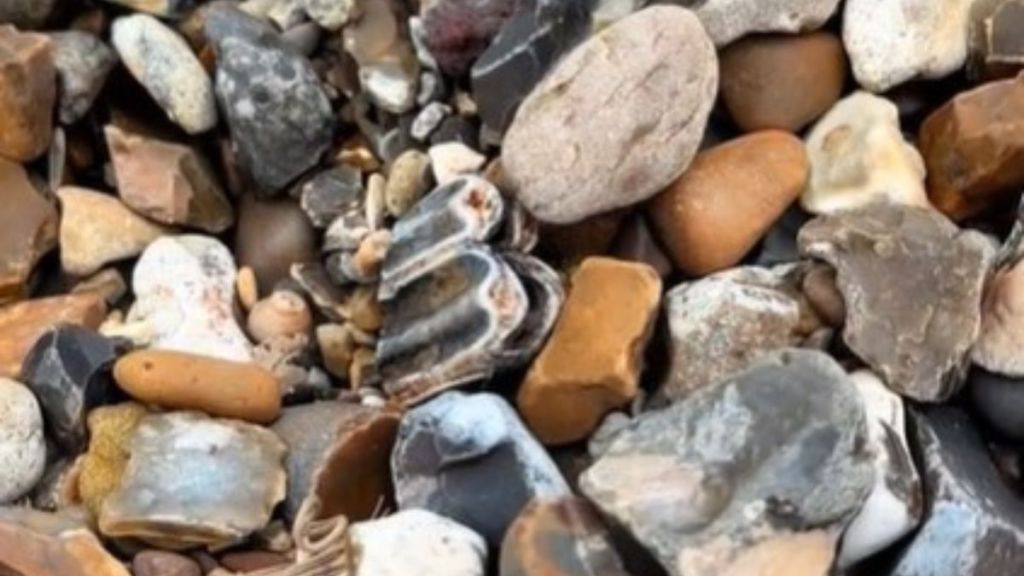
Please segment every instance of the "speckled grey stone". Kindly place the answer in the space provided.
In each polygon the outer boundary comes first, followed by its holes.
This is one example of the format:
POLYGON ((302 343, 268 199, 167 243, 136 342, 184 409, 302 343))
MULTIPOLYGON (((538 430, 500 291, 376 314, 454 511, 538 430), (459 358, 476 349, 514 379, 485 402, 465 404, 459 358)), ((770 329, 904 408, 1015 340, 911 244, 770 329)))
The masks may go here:
POLYGON ((27 494, 41 478, 44 472, 46 460, 46 451, 43 427, 43 420, 39 404, 29 389, 20 383, 6 378, 0 378, 0 504, 9 504, 27 494))
POLYGON ((108 74, 114 67, 118 60, 114 51, 94 35, 83 31, 70 30, 48 34, 54 43, 54 56, 59 82, 59 119, 64 124, 72 124, 80 119, 88 112, 104 85, 108 74))
POLYGON ((748 34, 769 32, 786 33, 794 33, 816 29, 825 23, 836 12, 840 0, 664 0, 668 3, 679 4, 693 8, 717 46, 721 47, 748 34))

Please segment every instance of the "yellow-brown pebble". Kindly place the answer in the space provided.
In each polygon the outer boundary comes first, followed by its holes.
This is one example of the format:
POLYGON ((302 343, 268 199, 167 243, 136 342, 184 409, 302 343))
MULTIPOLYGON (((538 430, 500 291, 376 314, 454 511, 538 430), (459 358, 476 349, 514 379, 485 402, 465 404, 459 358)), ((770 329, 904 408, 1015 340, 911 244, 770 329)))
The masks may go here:
POLYGON ((531 367, 518 394, 518 405, 526 422, 538 438, 546 444, 563 444, 586 438, 608 412, 629 402, 637 392, 645 345, 651 333, 661 297, 661 278, 649 265, 599 257, 585 259, 572 277, 570 291, 550 339, 531 367))
POLYGON ((142 405, 132 402, 128 402, 119 405, 98 407, 90 412, 87 421, 90 434, 90 441, 87 452, 82 458, 78 478, 78 496, 87 510, 97 518, 104 501, 108 495, 118 488, 130 455, 130 442, 135 430, 147 411, 142 405))
POLYGON ((114 367, 114 377, 118 385, 136 400, 170 409, 199 410, 214 416, 239 419, 262 424, 270 423, 277 418, 281 408, 279 385, 273 374, 255 363, 240 363, 186 353, 166 350, 144 350, 131 353, 118 360, 114 367))

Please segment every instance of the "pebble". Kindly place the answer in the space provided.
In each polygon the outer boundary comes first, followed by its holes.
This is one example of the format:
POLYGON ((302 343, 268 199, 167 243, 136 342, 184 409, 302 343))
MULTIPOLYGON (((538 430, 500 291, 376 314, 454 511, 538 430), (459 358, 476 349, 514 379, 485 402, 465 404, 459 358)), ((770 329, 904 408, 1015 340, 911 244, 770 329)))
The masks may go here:
POLYGON ((149 14, 135 14, 115 19, 111 29, 111 41, 125 66, 164 111, 169 118, 189 134, 198 134, 208 131, 217 124, 218 117, 212 84, 206 71, 185 40, 174 30, 149 14))
POLYGON ((132 569, 134 576, 202 576, 202 571, 198 563, 186 556, 165 551, 151 550, 146 550, 135 555, 132 561, 132 569))
POLYGON ((71 186, 64 186, 57 191, 62 213, 59 230, 62 269, 69 274, 81 276, 93 274, 107 264, 137 256, 153 241, 169 233, 168 229, 149 221, 133 212, 114 196, 102 192, 71 186))
POLYGON ((508 527, 532 498, 551 498, 569 495, 569 487, 544 449, 529 433, 511 406, 499 396, 490 393, 464 394, 460 392, 448 392, 407 412, 402 419, 392 459, 392 471, 399 510, 423 508, 455 520, 482 535, 492 547, 499 547, 508 527), (500 491, 492 490, 497 482, 503 487, 500 491))
MULTIPOLYGON (((694 10, 717 47, 722 47, 748 34, 760 32, 773 32, 796 33, 820 28, 836 11, 840 0, 708 0, 694 5, 694 10)), ((683 1, 683 5, 695 3, 683 1)))
POLYGON ((309 308, 305 300, 298 294, 289 290, 279 290, 254 304, 249 314, 247 323, 248 333, 256 342, 261 343, 277 338, 307 334, 311 331, 313 322, 309 308))
POLYGON ((1018 74, 1024 67, 1024 45, 1020 44, 1017 32, 1024 21, 1024 0, 985 0, 975 2, 971 11, 970 53, 968 63, 968 75, 974 79, 1010 78, 1018 74))
POLYGON ((1013 377, 1024 377, 1024 356, 1020 352, 1024 343, 1024 309, 1021 299, 1024 294, 1024 265, 1018 263, 1010 264, 995 272, 987 285, 982 305, 980 334, 972 349, 972 360, 978 365, 990 371, 1013 377))
POLYGON ((282 465, 286 450, 284 444, 268 429, 236 421, 212 419, 197 413, 173 412, 145 416, 131 439, 129 460, 119 487, 104 501, 99 521, 100 532, 109 537, 133 537, 160 547, 180 548, 199 545, 220 546, 239 541, 268 523, 274 508, 285 496, 286 474, 282 465))
POLYGON ((19 506, 15 507, 0 507, 0 550, 4 551, 3 561, 4 567, 24 576, 131 576, 127 568, 115 557, 104 549, 103 545, 90 529, 85 521, 70 514, 53 514, 19 506))
POLYGON ((274 194, 316 163, 330 145, 335 122, 328 99, 309 61, 293 51, 266 25, 229 6, 221 5, 207 12, 206 33, 217 51, 217 62, 215 90, 227 122, 238 159, 261 193, 274 194))
POLYGON ((984 443, 966 415, 956 407, 937 407, 920 412, 912 411, 912 423, 925 477, 925 513, 921 527, 893 564, 888 576, 917 576, 924 574, 939 576, 959 576, 963 574, 990 576, 1013 573, 1024 560, 1024 510, 1017 495, 1006 485, 988 456, 984 443))
POLYGON ((314 226, 318 228, 328 227, 337 218, 349 216, 352 212, 365 219, 364 202, 364 192, 362 175, 358 169, 347 165, 340 165, 319 173, 303 185, 301 189, 300 205, 314 226))
POLYGON ((721 97, 733 121, 743 130, 749 132, 770 129, 785 130, 796 133, 821 116, 841 97, 847 76, 847 63, 841 40, 827 31, 796 35, 759 35, 748 37, 733 44, 723 51, 720 58, 721 97))
POLYGON ((665 188, 685 170, 696 152, 714 101, 718 78, 717 59, 712 45, 693 13, 675 6, 655 6, 630 15, 588 39, 558 64, 524 101, 503 142, 502 165, 518 199, 542 222, 568 223, 644 200, 665 188), (686 60, 672 56, 681 53, 690 55, 686 60))
POLYGON ((236 291, 239 303, 245 311, 250 311, 259 299, 259 288, 255 273, 251 267, 243 266, 238 271, 236 278, 236 291))
POLYGON ((867 419, 868 437, 874 468, 874 485, 867 499, 844 533, 837 560, 837 567, 847 568, 889 547, 914 529, 920 522, 924 506, 921 480, 916 469, 907 438, 903 401, 899 396, 889 391, 877 376, 866 370, 860 370, 850 375, 850 380, 862 397, 867 419))
POLYGON ((499 576, 630 576, 623 567, 610 535, 592 506, 583 499, 570 497, 551 501, 534 500, 523 510, 510 527, 501 546, 499 576))
POLYGON ((145 408, 133 401, 112 406, 100 406, 90 412, 87 421, 90 438, 88 451, 80 461, 80 471, 77 477, 77 491, 79 499, 94 519, 99 516, 104 502, 119 486, 130 456, 130 443, 134 433, 140 422, 147 413, 145 408))
POLYGON ((373 103, 387 112, 400 115, 410 111, 415 106, 420 68, 406 24, 408 16, 404 4, 387 0, 362 0, 359 5, 360 17, 342 30, 345 49, 358 65, 358 78, 362 89, 373 103))
POLYGON ((404 510, 387 517, 355 523, 350 528, 351 545, 357 560, 352 576, 406 576, 414 574, 429 574, 433 576, 484 576, 486 572, 487 547, 480 535, 456 522, 427 510, 404 510))
POLYGON ((688 170, 671 186, 647 204, 647 214, 659 239, 678 268, 691 275, 700 276, 734 266, 752 249, 803 190, 808 178, 809 167, 807 154, 798 138, 782 131, 765 131, 744 136, 699 153, 688 170))
POLYGON ((837 283, 846 303, 846 321, 842 339, 850 349, 900 395, 922 402, 940 402, 949 398, 962 384, 971 347, 980 332, 982 292, 993 254, 991 243, 977 231, 961 230, 932 209, 882 203, 817 218, 803 227, 798 238, 802 254, 826 261, 838 270, 837 283))
POLYGON ((410 135, 415 139, 422 142, 427 141, 431 134, 435 132, 446 117, 452 113, 451 107, 445 104, 438 102, 431 102, 423 107, 414 120, 410 130, 410 135))
POLYGON ((595 505, 649 550, 671 576, 702 574, 820 575, 827 573, 833 559, 835 542, 842 528, 859 510, 871 487, 874 473, 864 447, 867 437, 864 408, 843 370, 828 356, 817 351, 789 350, 770 354, 745 371, 718 386, 707 388, 661 411, 645 413, 621 433, 580 479, 581 490, 595 505))
POLYGON ((384 194, 387 211, 393 217, 400 218, 412 208, 420 198, 430 190, 431 178, 431 161, 428 155, 418 150, 410 149, 403 153, 394 161, 389 172, 384 194))
POLYGON ((753 363, 770 352, 801 345, 819 323, 801 296, 799 289, 801 270, 793 265, 781 265, 776 268, 740 267, 718 273, 699 280, 681 283, 665 294, 665 313, 668 324, 669 367, 663 382, 657 392, 658 398, 672 402, 686 398, 697 391, 718 384, 725 379, 748 368, 753 363))
POLYGON ((46 35, 19 32, 14 26, 0 24, 0 155, 19 162, 31 161, 41 156, 50 145, 53 124, 52 114, 57 98, 57 74, 55 64, 53 43, 46 35))
POLYGON ((289 558, 286 556, 272 552, 257 550, 252 551, 234 552, 230 552, 224 555, 220 559, 220 565, 234 573, 245 574, 281 566, 290 565, 289 558))
POLYGON ((347 379, 357 344, 351 328, 347 325, 327 323, 316 326, 315 336, 317 344, 325 369, 333 376, 343 380, 347 379))
POLYGON ((240 207, 234 247, 240 265, 252 268, 260 286, 265 290, 270 290, 279 282, 289 277, 289 271, 293 264, 318 261, 316 232, 309 218, 297 203, 288 200, 272 201, 261 201, 244 198, 240 207))
POLYGON ((173 410, 198 410, 214 416, 238 419, 267 425, 276 419, 281 409, 279 385, 273 374, 256 364, 235 362, 195 354, 163 350, 139 350, 118 359, 114 366, 113 375, 119 387, 138 401, 173 410))
POLYGON ((919 144, 928 169, 928 193, 936 208, 957 221, 980 214, 1003 199, 1016 196, 1024 185, 1024 165, 1019 161, 1024 154, 1024 76, 1014 79, 992 82, 959 94, 929 116, 921 127, 919 144))
POLYGON ((975 0, 951 0, 940 3, 922 2, 918 0, 848 0, 845 5, 843 20, 843 41, 851 62, 854 77, 861 86, 873 92, 881 93, 914 78, 939 79, 958 71, 965 63, 968 50, 968 34, 970 10, 975 0))
POLYGON ((58 2, 54 0, 8 0, 0 4, 0 23, 9 23, 20 29, 36 29, 42 27, 49 18, 58 2))
POLYGON ((39 481, 43 474, 46 462, 46 447, 43 428, 43 417, 39 404, 30 389, 18 382, 5 378, 0 378, 0 504, 10 504, 27 494, 39 481))
POLYGON ((86 417, 89 411, 110 399, 111 385, 110 370, 119 353, 119 349, 113 341, 88 328, 72 325, 60 325, 47 331, 37 339, 24 359, 20 379, 32 390, 39 402, 46 420, 49 436, 64 453, 77 454, 83 451, 87 443, 86 417))
POLYGON ((991 372, 977 367, 970 374, 968 384, 971 403, 982 420, 1001 436, 1014 442, 1024 441, 1024 412, 1021 408, 1024 404, 1024 383, 1019 376, 1008 376, 991 372))
POLYGON ((487 157, 459 142, 447 142, 440 144, 436 144, 430 147, 427 152, 435 181, 439 187, 457 180, 460 176, 474 174, 484 167, 487 157))
POLYGON ((142 323, 148 331, 152 348, 190 353, 239 362, 247 362, 252 359, 252 347, 234 317, 234 289, 236 270, 234 260, 226 247, 215 238, 197 235, 166 236, 149 245, 137 262, 133 273, 132 286, 136 299, 128 314, 128 323, 142 323))
POLYGON ((835 269, 827 265, 816 265, 807 271, 801 283, 803 294, 811 308, 825 324, 834 328, 841 328, 845 322, 846 314, 845 302, 842 295, 837 286, 835 269))
POLYGON ((655 270, 645 265, 598 257, 585 259, 571 276, 569 292, 550 337, 531 367, 519 389, 517 404, 522 417, 536 437, 546 444, 564 444, 586 439, 607 413, 629 403, 637 394, 644 350, 653 330, 660 303, 661 281, 655 270))
POLYGON ((112 306, 118 303, 124 297, 128 290, 127 285, 121 273, 115 268, 106 268, 89 277, 84 279, 79 282, 71 289, 71 293, 90 292, 95 292, 103 297, 108 306, 112 306))
POLYGON ((117 54, 96 35, 84 31, 70 30, 63 32, 50 33, 49 37, 53 43, 54 59, 59 86, 59 95, 58 110, 60 122, 66 125, 74 124, 83 118, 90 109, 104 86, 108 75, 118 62, 117 54))
POLYGON ((590 2, 551 0, 537 0, 528 2, 517 2, 513 11, 505 20, 497 36, 474 63, 470 72, 473 100, 477 103, 479 115, 486 129, 498 136, 508 128, 521 104, 560 59, 588 37, 590 30, 590 2))
POLYGON ((285 463, 289 481, 288 492, 283 508, 285 518, 293 522, 305 500, 316 497, 321 505, 319 516, 325 518, 341 514, 354 522, 375 518, 380 506, 392 500, 390 458, 399 426, 400 416, 395 410, 371 408, 364 405, 332 401, 322 401, 285 408, 272 429, 289 447, 285 463))
POLYGON ((856 92, 839 102, 813 128, 805 141, 811 165, 810 180, 801 197, 803 209, 815 214, 833 214, 882 200, 901 204, 930 207, 924 185, 926 172, 923 159, 915 147, 903 139, 897 107, 892 102, 865 92, 856 92))
POLYGON ((133 210, 155 221, 170 225, 179 225, 214 233, 225 232, 234 222, 233 209, 211 167, 198 150, 190 146, 125 131, 112 123, 103 128, 115 173, 118 193, 123 202, 133 210))
POLYGON ((489 47, 503 25, 516 10, 517 4, 516 0, 435 0, 421 4, 420 14, 426 47, 442 71, 449 75, 457 77, 465 73, 473 62, 489 47))
POLYGON ((355 0, 302 0, 302 5, 309 18, 328 31, 337 31, 359 13, 359 2, 355 0))
POLYGON ((0 210, 0 305, 27 297, 29 293, 29 280, 40 259, 57 245, 58 231, 58 215, 55 207, 36 190, 23 167, 19 164, 0 158, 0 186, 6 206, 4 210, 0 210))
POLYGON ((106 316, 106 307, 103 298, 93 293, 81 293, 28 300, 18 303, 0 307, 0 377, 16 377, 20 374, 23 361, 33 345, 46 331, 59 324, 81 325, 91 329, 97 328, 106 316))

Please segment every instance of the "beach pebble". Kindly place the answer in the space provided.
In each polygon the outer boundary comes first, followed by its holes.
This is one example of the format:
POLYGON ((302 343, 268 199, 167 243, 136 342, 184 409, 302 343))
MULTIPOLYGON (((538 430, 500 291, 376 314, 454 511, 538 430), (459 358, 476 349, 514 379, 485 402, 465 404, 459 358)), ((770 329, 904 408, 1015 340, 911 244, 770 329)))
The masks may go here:
POLYGON ((427 574, 439 576, 484 576, 486 572, 487 546, 480 535, 456 522, 427 510, 404 510, 386 517, 357 523, 350 528, 351 545, 358 560, 355 567, 354 576, 405 576, 413 574, 427 574))
POLYGON ((43 417, 39 404, 31 391, 21 383, 5 378, 0 378, 0 504, 10 504, 30 491, 42 477, 46 461, 46 449, 43 428, 43 417))
POLYGON ((30 277, 40 259, 48 252, 57 246, 58 234, 58 216, 55 205, 44 198, 30 181, 28 174, 20 164, 0 158, 0 186, 6 205, 4 210, 0 210, 0 304, 18 300, 28 296, 30 277))
POLYGON ((118 62, 117 54, 98 37, 85 31, 70 30, 48 34, 54 46, 54 60, 57 72, 59 85, 59 98, 58 109, 60 122, 67 125, 73 124, 83 118, 90 109, 104 86, 108 75, 118 62))
POLYGON ((0 155, 19 162, 35 160, 48 149, 52 137, 53 113, 57 98, 57 72, 55 63, 53 42, 46 35, 20 32, 14 27, 9 25, 0 25, 0 155))

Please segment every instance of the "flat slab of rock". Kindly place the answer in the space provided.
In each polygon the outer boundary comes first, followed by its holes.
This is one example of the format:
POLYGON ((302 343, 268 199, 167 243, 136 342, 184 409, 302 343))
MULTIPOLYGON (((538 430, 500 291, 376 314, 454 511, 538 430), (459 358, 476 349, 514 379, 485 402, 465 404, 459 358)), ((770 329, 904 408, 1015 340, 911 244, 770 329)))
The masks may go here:
POLYGON ((570 443, 586 438, 597 426, 606 413, 631 401, 637 393, 644 351, 658 313, 661 296, 661 279, 649 266, 594 256, 584 261, 572 276, 570 290, 551 335, 530 369, 518 392, 517 404, 524 420, 536 436, 546 444, 570 443))
POLYGON ((687 166, 698 148, 717 89, 718 69, 713 46, 692 12, 673 6, 655 6, 630 15, 588 39, 564 58, 524 101, 503 142, 502 164, 518 197, 535 216, 546 222, 566 223, 645 200, 672 182, 687 166), (685 60, 673 56, 682 53, 690 55, 685 60))
POLYGON ((133 537, 167 548, 184 548, 200 545, 216 546, 239 541, 267 524, 274 508, 285 496, 286 474, 282 464, 287 449, 277 436, 264 428, 231 420, 216 420, 197 413, 172 412, 147 416, 139 423, 131 442, 129 461, 120 485, 104 502, 99 521, 101 532, 110 537, 133 537))
POLYGON ((38 338, 51 328, 59 324, 71 324, 80 325, 93 329, 97 328, 106 316, 106 306, 102 297, 94 293, 75 294, 30 300, 6 306, 0 307, 0 377, 17 377, 21 371, 23 360, 38 338))
POLYGON ((994 250, 991 244, 981 233, 960 230, 935 210, 882 203, 815 219, 800 229, 799 242, 801 253, 824 260, 837 269, 837 283, 846 304, 846 321, 843 333, 844 342, 897 393, 921 402, 940 402, 949 398, 963 384, 970 349, 980 332, 982 292, 994 250))
POLYGON ((921 412, 911 411, 915 438, 923 459, 926 510, 923 524, 887 576, 994 576, 1013 573, 1024 563, 1024 508, 1015 492, 1005 484, 992 462, 983 441, 965 413, 954 407, 937 407, 921 412))
POLYGON ((1024 77, 985 84, 973 90, 961 93, 929 116, 921 127, 919 144, 928 168, 928 193, 936 207, 956 221, 979 214, 1003 199, 1019 193, 1024 184, 1024 77))
POLYGON ((19 162, 31 161, 42 155, 48 147, 52 136, 52 113, 57 97, 57 87, 53 45, 50 39, 41 34, 19 32, 14 26, 0 24, 0 155, 19 162))
POLYGON ((669 371, 657 394, 661 400, 675 401, 742 371, 763 355, 783 348, 799 346, 819 323, 801 296, 799 288, 801 270, 794 266, 786 265, 775 268, 743 267, 725 271, 696 281, 683 283, 666 293, 665 306, 668 321, 670 358, 669 371))
POLYGON ((825 23, 835 12, 839 4, 839 0, 706 0, 702 2, 695 2, 688 0, 674 0, 674 3, 689 5, 697 4, 694 9, 716 46, 723 46, 750 33, 761 32, 778 32, 793 33, 816 29, 825 23))
POLYGON ((383 518, 356 523, 351 526, 349 533, 356 560, 354 576, 406 576, 416 574, 428 574, 440 576, 483 576, 486 572, 487 546, 483 538, 471 530, 447 518, 426 510, 405 510, 383 518))
POLYGON ((410 411, 403 417, 392 459, 396 496, 400 510, 424 508, 456 520, 484 536, 492 546, 499 547, 508 526, 533 497, 550 498, 569 495, 569 488, 543 447, 532 437, 509 404, 492 393, 465 394, 458 392, 448 392, 410 411))
POLYGON ((28 295, 28 281, 36 264, 42 256, 57 245, 58 219, 56 208, 41 195, 31 183, 25 170, 20 164, 0 158, 0 193, 5 209, 0 211, 0 304, 21 299, 28 295))
POLYGON ((0 512, 0 548, 4 551, 2 564, 25 576, 130 576, 129 570, 112 555, 105 550, 103 545, 88 527, 84 519, 42 512, 23 507, 1 507, 0 512))
POLYGON ((828 356, 817 351, 789 350, 769 355, 727 382, 698 392, 664 410, 645 413, 619 433, 596 462, 581 475, 581 492, 650 551, 671 576, 711 574, 753 574, 787 576, 818 576, 827 573, 833 559, 835 541, 848 520, 859 510, 873 483, 873 469, 864 445, 867 437, 864 409, 845 372, 828 356))
POLYGON ((101 91, 109 74, 118 62, 116 53, 98 37, 88 32, 75 30, 48 34, 54 45, 54 55, 59 84, 59 96, 58 109, 60 122, 66 125, 73 124, 84 117, 101 91))

